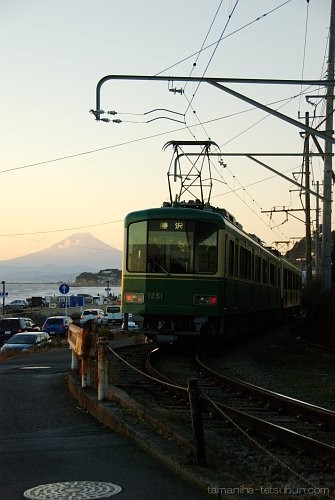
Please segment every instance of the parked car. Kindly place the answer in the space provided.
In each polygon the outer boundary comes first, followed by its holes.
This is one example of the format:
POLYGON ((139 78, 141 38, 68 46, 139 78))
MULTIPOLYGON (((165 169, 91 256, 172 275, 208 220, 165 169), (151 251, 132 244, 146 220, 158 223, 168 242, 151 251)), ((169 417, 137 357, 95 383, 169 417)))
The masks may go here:
POLYGON ((0 346, 16 333, 31 332, 36 332, 41 329, 29 318, 25 317, 10 317, 6 318, 0 319, 0 346))
MULTIPOLYGON (((133 321, 128 321, 128 330, 131 331, 137 331, 139 330, 139 326, 133 321)), ((121 327, 122 330, 125 330, 125 323, 123 323, 121 327)))
POLYGON ((41 330, 47 333, 52 336, 55 335, 66 336, 68 332, 69 325, 73 322, 71 317, 67 316, 52 316, 47 318, 42 326, 41 330))
POLYGON ((18 299, 19 300, 14 300, 9 303, 5 305, 5 309, 9 309, 13 311, 16 310, 16 311, 25 309, 29 306, 27 301, 18 299))
POLYGON ((122 324, 124 317, 124 316, 119 305, 111 305, 106 307, 106 311, 107 321, 108 323, 117 324, 122 324))
POLYGON ((88 305, 88 304, 92 304, 93 302, 93 296, 90 294, 82 293, 78 293, 77 296, 79 297, 83 297, 84 299, 84 303, 88 305))
POLYGON ((29 332, 27 333, 20 333, 16 334, 9 339, 7 341, 0 349, 1 352, 16 351, 14 352, 30 350, 34 348, 43 346, 49 344, 51 341, 49 334, 43 332, 33 333, 29 332))
POLYGON ((95 320, 100 324, 107 324, 107 319, 103 310, 101 309, 85 309, 87 310, 83 310, 83 311, 80 318, 80 323, 81 325, 85 323, 86 321, 91 320, 95 320))

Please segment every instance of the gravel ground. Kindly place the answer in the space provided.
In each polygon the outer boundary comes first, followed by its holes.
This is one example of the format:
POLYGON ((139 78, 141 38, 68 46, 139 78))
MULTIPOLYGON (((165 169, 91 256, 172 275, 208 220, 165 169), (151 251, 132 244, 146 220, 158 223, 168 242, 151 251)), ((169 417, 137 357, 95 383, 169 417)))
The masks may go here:
POLYGON ((218 368, 224 370, 227 374, 287 395, 299 399, 328 408, 335 411, 335 353, 315 349, 311 344, 306 344, 296 332, 296 328, 284 327, 268 334, 242 340, 228 348, 220 360, 217 360, 218 368))
MULTIPOLYGON (((236 490, 241 485, 241 490, 230 498, 265 498, 289 498, 293 497, 306 500, 315 496, 319 498, 333 498, 334 489, 333 474, 334 470, 312 457, 298 454, 275 442, 270 441, 257 435, 246 433, 225 422, 214 428, 206 415, 204 423, 206 446, 210 462, 215 463, 219 474, 222 474, 222 486, 226 484, 227 474, 236 490), (326 488, 326 495, 322 494, 320 487, 326 488), (308 489, 313 495, 306 495, 308 489), (284 494, 287 490, 295 493, 284 494)), ((329 368, 334 376, 333 359, 321 353, 316 353, 303 345, 290 330, 284 328, 267 334, 240 341, 233 346, 227 347, 225 352, 216 359, 217 369, 238 377, 305 400, 321 399, 319 388, 321 373, 329 368)), ((172 428, 187 440, 192 440, 189 415, 174 414, 171 408, 162 407, 158 390, 158 397, 149 390, 148 394, 137 385, 131 384, 124 389, 133 397, 144 404, 148 397, 148 408, 155 412, 157 418, 170 424, 172 428)), ((176 363, 173 368, 183 379, 187 377, 188 364, 176 363)), ((167 370, 171 369, 171 359, 166 358, 167 370)))

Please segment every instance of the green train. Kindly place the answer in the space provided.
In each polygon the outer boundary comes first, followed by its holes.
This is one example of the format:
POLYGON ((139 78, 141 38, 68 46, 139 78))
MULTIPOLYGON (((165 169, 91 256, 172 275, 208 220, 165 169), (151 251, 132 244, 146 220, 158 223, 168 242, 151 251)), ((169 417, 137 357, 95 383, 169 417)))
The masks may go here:
POLYGON ((280 255, 278 251, 265 247, 257 236, 245 232, 242 227, 228 211, 192 200, 188 202, 164 203, 162 207, 133 212, 126 215, 122 285, 122 312, 143 316, 143 334, 159 343, 173 343, 184 338, 191 339, 228 338, 249 330, 250 326, 261 327, 266 322, 274 322, 284 315, 290 315, 296 311, 300 303, 301 273, 298 268, 280 255))

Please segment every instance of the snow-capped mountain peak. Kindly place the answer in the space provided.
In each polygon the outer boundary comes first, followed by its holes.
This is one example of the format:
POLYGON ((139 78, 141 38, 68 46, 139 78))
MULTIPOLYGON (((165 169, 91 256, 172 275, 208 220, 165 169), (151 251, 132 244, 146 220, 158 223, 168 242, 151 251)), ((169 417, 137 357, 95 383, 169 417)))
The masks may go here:
POLYGON ((25 275, 25 279, 27 279, 27 274, 34 276, 38 282, 38 278, 42 271, 44 276, 48 275, 49 270, 54 275, 56 271, 68 275, 78 273, 85 271, 90 272, 97 272, 103 269, 121 269, 122 253, 118 250, 87 233, 76 233, 52 245, 46 249, 23 256, 4 261, 0 261, 0 273, 4 280, 22 280, 18 277, 25 275))

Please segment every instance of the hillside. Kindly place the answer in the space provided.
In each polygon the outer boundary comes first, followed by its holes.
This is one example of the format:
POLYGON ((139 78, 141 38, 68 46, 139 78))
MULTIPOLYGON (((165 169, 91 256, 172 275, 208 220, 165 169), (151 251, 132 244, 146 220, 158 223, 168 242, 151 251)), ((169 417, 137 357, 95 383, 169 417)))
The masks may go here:
POLYGON ((84 272, 76 276, 74 283, 77 286, 106 286, 107 282, 112 286, 121 286, 121 270, 117 269, 104 269, 106 270, 101 270, 97 273, 84 272))

